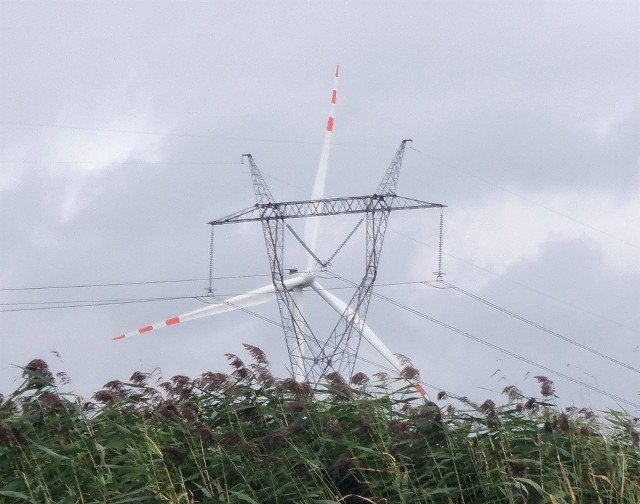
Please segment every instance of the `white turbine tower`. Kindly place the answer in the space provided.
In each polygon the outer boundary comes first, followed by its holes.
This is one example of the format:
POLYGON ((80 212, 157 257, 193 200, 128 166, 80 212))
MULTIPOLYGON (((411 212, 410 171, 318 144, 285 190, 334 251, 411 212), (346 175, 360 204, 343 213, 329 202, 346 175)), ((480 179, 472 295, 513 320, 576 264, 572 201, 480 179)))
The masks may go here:
MULTIPOLYGON (((272 274, 271 284, 202 308, 149 325, 114 338, 118 340, 141 334, 163 327, 239 309, 244 309, 277 299, 290 360, 292 376, 299 381, 307 380, 316 381, 333 371, 351 377, 362 337, 374 347, 397 372, 399 376, 407 378, 404 366, 365 322, 368 306, 376 276, 388 217, 392 210, 444 207, 442 205, 396 196, 395 191, 407 140, 403 140, 374 195, 326 199, 324 194, 333 127, 339 70, 336 66, 334 86, 331 97, 331 107, 311 201, 276 202, 251 155, 244 155, 249 164, 257 205, 208 223, 213 226, 243 222, 261 221, 272 274), (321 286, 313 271, 315 264, 325 267, 329 261, 321 261, 316 254, 320 216, 363 213, 366 221, 366 269, 362 279, 348 304, 321 286), (304 291, 313 291, 339 315, 338 321, 328 338, 317 338, 305 319, 303 297, 304 291), (301 272, 286 273, 282 263, 285 227, 299 241, 308 254, 306 269, 301 272), (286 221, 293 218, 306 218, 303 241, 286 221)), ((425 398, 427 394, 418 382, 412 383, 425 398)))

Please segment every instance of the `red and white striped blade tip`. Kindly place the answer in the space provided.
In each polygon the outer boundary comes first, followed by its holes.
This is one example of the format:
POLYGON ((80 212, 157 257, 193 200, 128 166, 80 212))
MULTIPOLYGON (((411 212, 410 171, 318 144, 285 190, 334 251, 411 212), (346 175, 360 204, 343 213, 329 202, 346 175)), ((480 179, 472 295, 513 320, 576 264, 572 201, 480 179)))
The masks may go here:
POLYGON ((174 317, 170 318, 152 325, 145 326, 136 330, 120 335, 111 339, 115 341, 124 339, 133 336, 142 334, 160 328, 180 323, 181 321, 179 315, 174 317))

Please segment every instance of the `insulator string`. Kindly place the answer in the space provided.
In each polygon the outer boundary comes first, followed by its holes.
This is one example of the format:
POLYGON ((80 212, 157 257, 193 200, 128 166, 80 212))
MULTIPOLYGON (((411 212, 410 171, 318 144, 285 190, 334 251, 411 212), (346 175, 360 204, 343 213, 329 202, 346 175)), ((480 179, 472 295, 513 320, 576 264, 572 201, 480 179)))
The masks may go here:
POLYGON ((442 270, 443 241, 443 228, 444 224, 443 219, 443 208, 441 207, 440 219, 439 228, 439 237, 438 260, 438 271, 433 273, 437 276, 437 281, 441 281, 444 274, 442 270))
POLYGON ((208 288, 207 292, 210 297, 213 292, 212 284, 213 280, 213 260, 214 238, 214 229, 211 225, 210 247, 209 268, 209 275, 208 288))

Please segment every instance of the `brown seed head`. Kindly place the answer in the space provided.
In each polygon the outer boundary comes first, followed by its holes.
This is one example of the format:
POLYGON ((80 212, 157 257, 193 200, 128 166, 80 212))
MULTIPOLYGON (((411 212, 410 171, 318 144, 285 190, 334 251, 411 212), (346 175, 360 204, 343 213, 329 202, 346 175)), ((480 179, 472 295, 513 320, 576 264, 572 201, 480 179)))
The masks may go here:
POLYGON ((265 441, 269 446, 274 447, 281 447, 286 445, 289 436, 289 432, 285 429, 281 429, 271 433, 265 437, 265 441))
POLYGON ((225 355, 229 361, 231 366, 236 369, 245 368, 245 366, 243 362, 237 355, 228 353, 225 355))
POLYGON ((287 408, 288 412, 293 413, 297 413, 301 412, 305 410, 305 406, 302 402, 298 401, 293 401, 288 404, 287 408))
POLYGON ((410 426, 406 423, 400 420, 395 419, 390 421, 388 425, 389 431, 393 434, 399 434, 408 431, 409 427, 410 426))
POLYGON ((124 384, 119 380, 112 380, 103 385, 103 388, 118 392, 122 390, 124 388, 124 384))
POLYGON ((218 372, 215 373, 211 372, 206 372, 197 379, 195 381, 196 386, 206 391, 219 391, 227 385, 229 378, 227 374, 218 372))
POLYGON ((330 437, 335 438, 342 434, 342 428, 339 422, 334 420, 330 420, 332 421, 327 422, 326 429, 327 435, 330 437))
POLYGON ((198 421, 194 423, 194 427, 200 438, 205 446, 210 446, 213 442, 213 434, 210 428, 202 422, 198 421))
POLYGON ((167 420, 173 419, 179 416, 178 410, 174 404, 173 400, 165 400, 160 403, 157 408, 156 411, 161 417, 167 420))
POLYGON ((247 344, 243 344, 244 348, 246 349, 257 364, 264 366, 268 366, 268 360, 265 353, 258 347, 251 345, 247 344))
POLYGON ((529 412, 536 413, 539 409, 539 405, 536 399, 534 398, 530 398, 524 405, 524 409, 529 412))
POLYGON ((592 421, 596 419, 597 415, 589 408, 580 408, 579 413, 587 420, 592 421))
POLYGON ((4 422, 0 422, 0 443, 4 444, 7 446, 23 446, 27 444, 27 440, 19 430, 10 426, 4 422))
POLYGON ((145 384, 149 376, 149 374, 148 373, 144 373, 140 371, 135 371, 130 378, 130 382, 137 384, 145 384))
POLYGON ((409 381, 415 381, 420 379, 420 374, 418 370, 414 367, 410 365, 407 365, 402 371, 400 374, 401 377, 409 381))
POLYGON ((494 412, 496 406, 494 401, 489 399, 485 400, 480 406, 480 408, 484 413, 494 412))
POLYGON ((53 382, 53 375, 49 369, 48 365, 44 360, 40 359, 32 359, 25 367, 25 372, 23 372, 23 377, 28 377, 32 375, 32 373, 36 373, 53 382))
POLYGON ((382 372, 378 372, 373 375, 378 381, 385 382, 387 381, 389 376, 388 373, 382 372))
POLYGON ((346 382, 342 376, 337 372, 332 372, 326 375, 325 374, 325 379, 329 382, 335 385, 336 384, 346 385, 346 382))
POLYGON ((45 392, 39 396, 40 403, 51 409, 55 409, 63 407, 63 403, 60 397, 56 394, 48 392, 45 392))
POLYGON ((179 465, 183 464, 186 460, 186 456, 182 449, 176 446, 167 446, 160 449, 166 461, 174 465, 179 465))
POLYGON ((370 381, 368 376, 364 373, 363 372, 359 372, 352 376, 351 380, 351 384, 355 386, 362 386, 366 385, 370 381))
POLYGON ((507 398, 508 396, 510 402, 514 402, 519 398, 522 396, 522 395, 520 391, 517 387, 513 385, 509 385, 502 390, 502 394, 507 395, 507 398))
POLYGON ((111 403, 115 401, 118 396, 117 393, 110 390, 100 390, 93 395, 93 398, 99 402, 104 403, 111 403))
POLYGON ((295 422, 290 424, 289 424, 287 428, 288 432, 294 435, 297 435, 302 433, 306 430, 305 429, 301 424, 295 422))
POLYGON ((544 376, 535 376, 535 380, 536 379, 540 385, 541 389, 541 396, 546 397, 553 396, 555 393, 554 382, 548 378, 544 376))
POLYGON ((331 472, 338 473, 343 473, 349 470, 352 466, 353 462, 351 458, 343 455, 334 462, 331 467, 331 472))

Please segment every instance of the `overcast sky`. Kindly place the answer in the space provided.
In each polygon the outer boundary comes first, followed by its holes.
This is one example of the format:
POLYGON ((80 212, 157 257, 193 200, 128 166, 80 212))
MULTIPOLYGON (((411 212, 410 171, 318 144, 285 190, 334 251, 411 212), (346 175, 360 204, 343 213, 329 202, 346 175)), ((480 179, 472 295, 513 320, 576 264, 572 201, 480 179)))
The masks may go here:
MULTIPOLYGON (((19 382, 19 366, 38 356, 70 376, 73 390, 88 396, 109 380, 160 367, 165 378, 227 369, 225 352, 246 356, 241 343, 255 344, 268 352, 276 374, 286 375, 287 358, 281 328, 242 311, 191 322, 120 342, 110 340, 121 333, 203 306, 209 276, 209 221, 254 204, 249 172, 240 155, 251 152, 277 200, 309 199, 321 146, 336 62, 340 64, 339 95, 326 196, 363 195, 373 193, 402 139, 411 137, 398 186, 399 195, 446 204, 443 258, 444 279, 460 290, 434 288, 419 282, 433 280, 438 264, 438 210, 392 213, 375 291, 456 329, 451 330, 374 296, 367 321, 390 348, 411 358, 427 384, 482 401, 512 384, 531 394, 538 390, 533 376, 543 374, 554 380, 562 404, 640 409, 639 361, 640 215, 640 7, 637 1, 211 2, 155 2, 0 2, 0 392, 9 393, 19 382), (548 371, 552 370, 631 402, 623 404, 548 371), (140 300, 183 296, 188 299, 104 305, 105 300, 140 300), (34 287, 109 284, 130 284, 107 287, 25 290, 34 287), (505 314, 506 309, 544 328, 546 332, 505 314), (571 344, 564 337, 605 355, 609 360, 571 344), (60 308, 61 301, 95 306, 60 308), (462 294, 460 289, 491 303, 493 307, 462 294)), ((216 296, 236 294, 268 283, 269 266, 259 224, 221 227, 215 235, 213 275, 216 296)), ((334 271, 356 282, 362 275, 364 237, 359 232, 334 262, 334 271)), ((322 222, 320 253, 328 257, 358 220, 333 218, 322 222)), ((307 297, 307 311, 320 329, 327 323, 326 309, 307 297)), ((287 241, 286 265, 303 267, 303 252, 287 241)), ((279 322, 277 304, 256 308, 257 314, 279 322)), ((363 348, 364 357, 380 361, 370 349, 363 348)), ((345 299, 349 290, 334 291, 345 299)))

